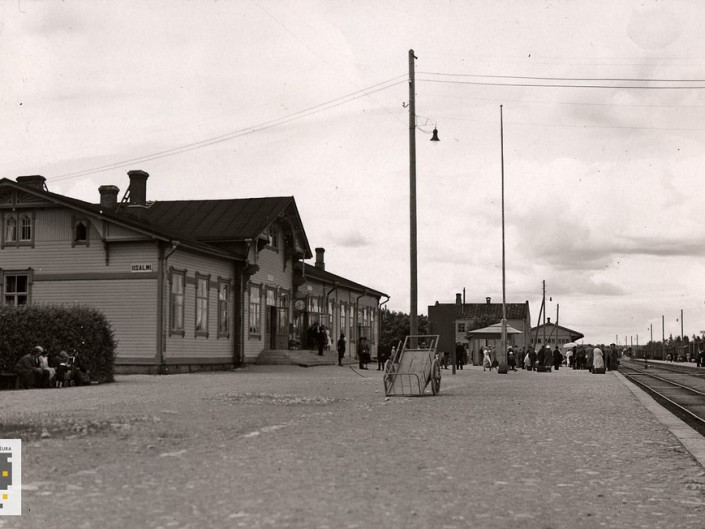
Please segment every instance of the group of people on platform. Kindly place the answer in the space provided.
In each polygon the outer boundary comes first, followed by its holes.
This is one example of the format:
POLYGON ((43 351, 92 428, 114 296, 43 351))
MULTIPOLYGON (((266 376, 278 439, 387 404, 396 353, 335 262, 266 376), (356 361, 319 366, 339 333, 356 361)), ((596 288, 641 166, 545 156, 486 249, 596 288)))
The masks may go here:
MULTIPOLYGON (((584 346, 576 346, 563 353, 557 345, 552 351, 550 347, 543 345, 537 350, 533 347, 523 348, 517 348, 510 345, 507 350, 507 365, 509 370, 524 369, 531 371, 558 370, 562 365, 578 371, 586 369, 592 372, 596 370, 618 370, 620 353, 615 344, 611 344, 609 350, 603 351, 600 347, 584 346)), ((481 347, 483 371, 492 370, 499 366, 497 359, 496 350, 494 346, 481 347)), ((460 356, 456 352, 456 357, 460 356)))
POLYGON ((322 356, 324 350, 330 350, 331 344, 330 330, 324 325, 317 322, 309 327, 307 334, 307 347, 318 351, 318 355, 322 356))
POLYGON ((15 365, 15 370, 19 378, 21 386, 25 388, 50 388, 90 384, 90 373, 86 368, 76 352, 71 356, 63 350, 56 354, 51 354, 40 346, 34 346, 30 352, 22 356, 15 365))

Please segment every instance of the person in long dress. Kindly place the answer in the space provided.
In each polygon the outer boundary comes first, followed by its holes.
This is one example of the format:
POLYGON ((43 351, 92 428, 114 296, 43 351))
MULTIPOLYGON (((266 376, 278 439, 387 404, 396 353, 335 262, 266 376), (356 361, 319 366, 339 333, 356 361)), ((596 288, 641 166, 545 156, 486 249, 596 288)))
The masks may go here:
POLYGON ((604 356, 602 351, 599 347, 595 347, 593 351, 593 374, 596 369, 604 369, 605 367, 604 356))
POLYGON ((484 350, 483 348, 483 372, 484 370, 485 372, 488 367, 492 371, 492 360, 491 358, 489 349, 485 348, 484 350))

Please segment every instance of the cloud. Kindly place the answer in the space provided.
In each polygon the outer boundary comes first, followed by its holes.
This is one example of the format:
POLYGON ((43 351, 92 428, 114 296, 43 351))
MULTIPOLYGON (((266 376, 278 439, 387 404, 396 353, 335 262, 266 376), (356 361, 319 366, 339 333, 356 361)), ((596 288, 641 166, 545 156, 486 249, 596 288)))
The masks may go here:
POLYGON ((625 239, 626 246, 620 248, 621 253, 633 255, 647 255, 665 257, 698 257, 705 256, 705 245, 703 245, 702 238, 696 240, 676 239, 678 240, 666 239, 661 236, 651 237, 629 238, 625 239))
POLYGON ((369 239, 362 235, 358 229, 350 229, 343 232, 329 232, 325 238, 331 241, 336 245, 343 248, 362 248, 370 245, 371 243, 369 239))

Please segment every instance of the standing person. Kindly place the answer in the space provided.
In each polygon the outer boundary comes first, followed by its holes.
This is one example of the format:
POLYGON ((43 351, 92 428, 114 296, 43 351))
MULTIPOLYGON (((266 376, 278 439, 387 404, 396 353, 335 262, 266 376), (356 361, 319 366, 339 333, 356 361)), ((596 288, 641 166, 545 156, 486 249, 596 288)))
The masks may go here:
POLYGON ((553 366, 556 371, 558 371, 560 366, 561 365, 563 361, 563 357, 558 347, 558 345, 557 344, 553 352, 553 366))
POLYGON ((41 346, 35 346, 31 351, 20 358, 15 366, 17 372, 23 385, 27 388, 40 388, 49 387, 49 372, 42 369, 39 362, 39 357, 44 350, 41 346))
POLYGON ((550 347, 551 346, 547 346, 545 351, 544 364, 547 372, 551 372, 554 360, 553 359, 553 352, 550 347))
POLYGON ((605 367, 605 363, 604 359, 603 352, 599 347, 595 347, 593 351, 593 374, 598 370, 604 372, 605 367))
POLYGON ((618 357, 618 352, 616 346, 613 342, 610 346, 609 357, 609 365, 610 370, 617 370, 619 362, 618 357))
POLYGON ((543 344, 537 353, 536 367, 537 366, 545 366, 545 362, 546 348, 543 344))
POLYGON ((588 350, 586 354, 586 358, 585 360, 587 369, 591 372, 593 372, 594 353, 594 349, 589 347, 588 346, 588 350))
POLYGON ((483 367, 483 372, 484 370, 485 372, 488 367, 492 371, 492 361, 490 356, 490 352, 488 348, 484 348, 483 351, 483 359, 482 363, 483 367))
POLYGON ((464 360, 465 350, 464 346, 460 342, 456 342, 455 350, 455 354, 456 368, 462 370, 465 362, 464 360))
POLYGON ((345 335, 342 331, 337 342, 338 361, 338 365, 342 367, 342 361, 345 355, 346 349, 346 340, 345 335))
POLYGON ((384 366, 385 363, 388 357, 386 353, 382 352, 387 348, 383 348, 378 345, 378 349, 377 358, 378 366, 377 370, 383 370, 384 366))
POLYGON ((311 350, 316 346, 317 338, 317 331, 319 326, 319 322, 314 322, 308 329, 306 335, 306 344, 305 346, 307 350, 311 350))
POLYGON ((536 351, 534 346, 533 345, 530 349, 528 354, 529 358, 528 369, 531 371, 535 370, 535 367, 537 363, 538 359, 538 355, 536 351))
POLYGON ((319 325, 317 329, 317 333, 316 334, 318 350, 318 355, 323 356, 323 351, 327 342, 327 336, 325 327, 323 325, 319 325))
POLYGON ((578 352, 578 370, 582 370, 586 368, 587 360, 587 355, 585 351, 584 347, 580 347, 579 351, 578 352))
POLYGON ((370 361, 370 357, 369 346, 367 343, 367 337, 361 337, 358 343, 358 351, 359 369, 368 369, 367 365, 370 361))
POLYGON ((515 371, 516 371, 516 361, 514 351, 511 345, 508 349, 507 354, 507 364, 510 370, 515 371))

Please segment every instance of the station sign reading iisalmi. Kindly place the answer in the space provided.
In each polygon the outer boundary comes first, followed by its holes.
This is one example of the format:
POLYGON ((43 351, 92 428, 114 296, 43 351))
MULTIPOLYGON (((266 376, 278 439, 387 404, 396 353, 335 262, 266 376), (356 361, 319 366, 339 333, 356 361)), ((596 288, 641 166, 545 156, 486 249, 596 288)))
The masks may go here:
POLYGON ((137 263, 135 264, 131 264, 131 272, 135 273, 144 272, 151 272, 153 271, 153 267, 151 263, 137 263))

